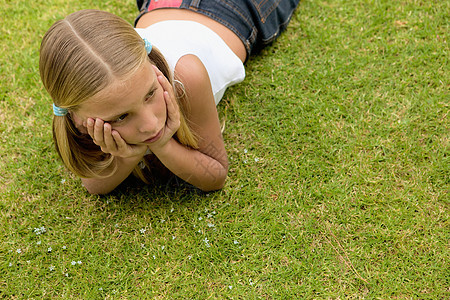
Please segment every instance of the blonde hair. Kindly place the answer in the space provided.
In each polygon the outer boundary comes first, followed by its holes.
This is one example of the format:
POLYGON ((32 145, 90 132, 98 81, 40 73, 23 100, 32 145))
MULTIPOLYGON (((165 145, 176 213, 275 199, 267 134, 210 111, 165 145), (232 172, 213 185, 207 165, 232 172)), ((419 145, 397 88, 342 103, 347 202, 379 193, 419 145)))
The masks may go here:
MULTIPOLYGON (((148 58, 169 80, 175 90, 181 113, 181 125, 175 136, 180 143, 193 148, 198 148, 197 138, 189 127, 185 118, 187 103, 182 84, 172 78, 169 68, 162 54, 154 46, 151 52, 147 55, 143 41, 131 25, 119 17, 107 12, 96 10, 83 10, 71 14, 53 24, 44 36, 41 45, 39 66, 42 82, 56 105, 76 112, 78 107, 118 79, 124 79, 136 72, 148 58)), ((57 151, 63 162, 69 170, 78 176, 86 178, 100 178, 109 176, 116 171, 114 157, 101 151, 100 147, 94 144, 90 136, 79 132, 69 114, 62 116, 53 116, 53 137, 57 151), (113 170, 105 174, 106 169, 113 170)), ((134 171, 143 181, 148 182, 139 166, 134 171)))

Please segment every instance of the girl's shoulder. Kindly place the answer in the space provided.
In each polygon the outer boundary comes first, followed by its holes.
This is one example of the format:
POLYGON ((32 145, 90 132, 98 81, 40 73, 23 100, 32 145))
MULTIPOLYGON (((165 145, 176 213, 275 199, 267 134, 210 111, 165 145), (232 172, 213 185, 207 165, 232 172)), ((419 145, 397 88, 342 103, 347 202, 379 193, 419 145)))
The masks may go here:
POLYGON ((189 54, 182 57, 178 62, 175 68, 176 77, 183 84, 186 95, 186 100, 185 111, 186 117, 195 132, 201 137, 206 137, 210 135, 214 132, 214 135, 220 136, 220 130, 215 102, 210 80, 206 69, 200 59, 194 55, 189 54))
POLYGON ((176 78, 183 84, 190 106, 200 105, 202 106, 203 101, 212 101, 214 104, 214 97, 209 76, 205 67, 201 60, 196 56, 188 53, 179 59, 175 67, 176 78))

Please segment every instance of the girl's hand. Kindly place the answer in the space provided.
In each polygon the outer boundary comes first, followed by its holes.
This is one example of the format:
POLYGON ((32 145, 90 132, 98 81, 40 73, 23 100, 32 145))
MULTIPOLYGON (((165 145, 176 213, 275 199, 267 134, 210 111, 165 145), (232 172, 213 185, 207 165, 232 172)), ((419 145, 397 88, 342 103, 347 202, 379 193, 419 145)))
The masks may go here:
POLYGON ((87 132, 92 138, 95 144, 101 147, 102 152, 111 154, 113 156, 117 157, 128 158, 138 156, 144 156, 147 149, 147 145, 133 145, 127 144, 117 131, 112 129, 111 125, 98 118, 96 119, 88 118, 87 123, 87 132))
POLYGON ((166 104, 167 112, 166 124, 163 130, 163 136, 157 141, 149 146, 150 150, 153 152, 158 149, 161 148, 169 142, 180 126, 180 111, 172 85, 170 84, 168 80, 159 69, 155 66, 153 66, 159 82, 163 89, 163 96, 166 104))

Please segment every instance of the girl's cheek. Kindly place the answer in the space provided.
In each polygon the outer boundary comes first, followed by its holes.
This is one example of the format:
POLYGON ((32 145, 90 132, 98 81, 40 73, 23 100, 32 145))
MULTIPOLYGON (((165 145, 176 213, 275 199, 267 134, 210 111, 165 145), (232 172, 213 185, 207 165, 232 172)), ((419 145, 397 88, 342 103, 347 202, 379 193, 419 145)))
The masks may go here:
POLYGON ((75 126, 81 133, 86 134, 87 132, 87 127, 86 120, 84 120, 76 114, 72 112, 71 111, 70 116, 75 126))
POLYGON ((124 128, 113 128, 114 131, 118 132, 120 136, 125 142, 129 144, 131 143, 130 136, 130 132, 124 128))

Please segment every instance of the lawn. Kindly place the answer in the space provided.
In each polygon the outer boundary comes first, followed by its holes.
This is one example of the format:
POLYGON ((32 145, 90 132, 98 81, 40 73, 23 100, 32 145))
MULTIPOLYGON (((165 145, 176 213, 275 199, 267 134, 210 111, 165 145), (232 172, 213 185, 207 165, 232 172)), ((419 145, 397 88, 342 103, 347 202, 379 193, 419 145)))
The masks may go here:
POLYGON ((22 1, 0 0, 0 194, 0 297, 8 299, 410 299, 450 299, 449 246, 449 44, 449 1, 432 0, 302 0, 286 32, 275 43, 246 63, 247 76, 244 82, 228 90, 218 108, 225 125, 224 137, 230 162, 230 170, 226 186, 218 192, 203 193, 177 180, 145 186, 131 179, 108 196, 93 196, 86 193, 79 181, 63 167, 54 150, 51 133, 51 101, 40 82, 38 64, 40 39, 51 24, 71 12, 86 8, 96 8, 112 12, 132 22, 136 14, 135 2, 131 1, 22 1))

